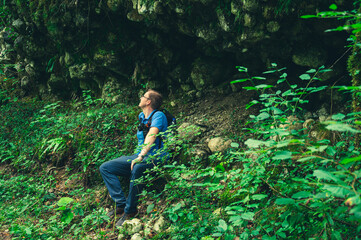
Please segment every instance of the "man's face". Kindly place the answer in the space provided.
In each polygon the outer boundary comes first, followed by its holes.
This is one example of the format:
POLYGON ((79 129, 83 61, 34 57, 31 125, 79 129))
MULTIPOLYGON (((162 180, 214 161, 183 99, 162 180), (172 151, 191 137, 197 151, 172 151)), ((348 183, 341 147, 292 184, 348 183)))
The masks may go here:
POLYGON ((142 96, 140 98, 140 102, 138 106, 143 109, 144 108, 150 104, 149 92, 147 92, 142 96))

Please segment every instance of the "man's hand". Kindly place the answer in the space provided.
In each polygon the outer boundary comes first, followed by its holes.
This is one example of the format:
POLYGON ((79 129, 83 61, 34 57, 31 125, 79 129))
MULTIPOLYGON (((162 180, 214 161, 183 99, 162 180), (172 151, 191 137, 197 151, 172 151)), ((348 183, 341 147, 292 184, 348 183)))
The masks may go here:
POLYGON ((132 160, 131 167, 131 171, 132 171, 135 164, 141 162, 143 160, 141 156, 140 158, 139 155, 136 159, 132 160))

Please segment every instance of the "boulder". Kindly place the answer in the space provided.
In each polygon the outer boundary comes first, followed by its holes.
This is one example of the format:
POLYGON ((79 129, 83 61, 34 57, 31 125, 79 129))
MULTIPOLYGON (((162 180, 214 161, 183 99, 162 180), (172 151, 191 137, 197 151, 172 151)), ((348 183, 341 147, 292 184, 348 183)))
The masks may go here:
POLYGON ((108 0, 107 3, 107 5, 111 11, 116 12, 119 8, 121 5, 122 1, 118 0, 108 0))
POLYGON ((64 61, 65 65, 68 66, 72 64, 73 64, 74 60, 70 54, 71 53, 65 52, 64 61))
POLYGON ((83 79, 87 76, 86 75, 87 64, 85 63, 81 64, 75 65, 69 67, 69 70, 70 78, 74 78, 83 79))
POLYGON ((242 8, 241 9, 241 5, 239 1, 235 0, 233 0, 231 3, 231 13, 236 16, 239 16, 242 8))
POLYGON ((141 234, 139 233, 134 233, 136 234, 132 235, 131 240, 142 240, 143 239, 141 234))
POLYGON ((242 0, 243 5, 243 9, 250 12, 255 12, 257 11, 259 6, 261 6, 261 4, 256 0, 242 0))
POLYGON ((256 25, 256 18, 249 14, 245 14, 244 17, 244 26, 252 28, 250 27, 252 27, 256 25))
POLYGON ((125 240, 126 238, 125 234, 121 233, 118 235, 118 240, 125 240))
POLYGON ((25 28, 24 22, 20 19, 15 19, 17 20, 13 21, 12 26, 19 31, 22 32, 25 28))
POLYGON ((332 135, 331 131, 328 130, 324 128, 321 128, 321 126, 317 124, 314 129, 310 132, 309 136, 317 141, 319 141, 327 139, 332 139, 332 135))
POLYGON ((319 48, 311 47, 312 48, 303 49, 301 48, 294 53, 292 57, 292 61, 296 64, 300 66, 316 68, 320 67, 320 66, 325 64, 325 60, 327 59, 327 53, 320 46, 319 48))
MULTIPOLYGON (((95 80, 94 76, 95 68, 94 66, 90 64, 82 63, 83 64, 78 64, 70 66, 69 68, 69 72, 70 78, 74 78, 77 79, 82 80, 85 82, 90 82, 90 78, 91 79, 95 80)), ((83 89, 87 89, 89 88, 84 86, 83 89)))
POLYGON ((201 38, 207 42, 209 42, 213 41, 217 39, 217 33, 218 33, 216 28, 215 28, 210 25, 206 25, 208 26, 203 26, 196 28, 195 33, 195 35, 199 38, 201 38))
POLYGON ((66 78, 65 80, 62 76, 58 76, 54 74, 51 74, 50 79, 48 81, 48 86, 52 92, 64 91, 66 88, 66 78))
POLYGON ((229 32, 230 30, 230 24, 227 20, 226 16, 220 11, 218 11, 217 14, 218 20, 221 27, 225 32, 229 32))
POLYGON ((140 15, 137 10, 134 10, 134 9, 128 13, 127 16, 128 20, 136 22, 140 22, 143 21, 144 17, 145 16, 140 15))
POLYGON ((318 115, 319 119, 320 122, 327 121, 325 120, 329 118, 329 114, 325 106, 321 107, 318 111, 317 109, 316 113, 318 115))
POLYGON ((154 224, 153 228, 155 232, 160 232, 165 228, 166 224, 166 222, 163 216, 160 216, 156 221, 154 224))
POLYGON ((220 63, 214 60, 202 59, 198 58, 193 64, 193 67, 191 72, 190 77, 193 83, 197 90, 201 90, 209 87, 217 83, 221 80, 222 73, 224 73, 224 69, 220 63))
POLYGON ((109 77, 108 79, 107 77, 106 83, 103 85, 101 98, 110 103, 118 103, 122 102, 122 96, 120 96, 120 90, 121 86, 117 79, 113 77, 109 77))
POLYGON ((303 124, 303 129, 304 127, 305 131, 312 129, 313 125, 315 124, 315 120, 311 119, 306 119, 308 120, 305 120, 303 124))
POLYGON ((210 148, 209 150, 208 146, 199 144, 199 145, 194 146, 191 151, 191 156, 198 160, 206 160, 210 154, 210 148))
POLYGON ((213 138, 208 142, 208 146, 212 153, 217 152, 222 152, 230 148, 232 140, 227 140, 221 137, 215 137, 217 138, 213 138))
POLYGON ((31 62, 25 66, 25 70, 27 74, 31 77, 33 77, 37 74, 36 73, 34 65, 34 62, 31 62))
POLYGON ((289 116, 288 118, 287 116, 287 129, 290 131, 295 130, 297 131, 302 129, 303 127, 303 125, 297 117, 293 116, 289 116))
POLYGON ((266 27, 269 32, 273 33, 279 31, 280 27, 279 23, 275 21, 271 21, 267 23, 266 27))
POLYGON ((23 88, 27 88, 25 87, 29 86, 30 82, 30 78, 28 76, 24 76, 23 78, 22 76, 21 83, 21 87, 23 88))
POLYGON ((142 223, 140 219, 136 218, 135 218, 131 220, 126 220, 121 227, 124 231, 125 231, 130 235, 132 235, 138 233, 142 230, 142 223))

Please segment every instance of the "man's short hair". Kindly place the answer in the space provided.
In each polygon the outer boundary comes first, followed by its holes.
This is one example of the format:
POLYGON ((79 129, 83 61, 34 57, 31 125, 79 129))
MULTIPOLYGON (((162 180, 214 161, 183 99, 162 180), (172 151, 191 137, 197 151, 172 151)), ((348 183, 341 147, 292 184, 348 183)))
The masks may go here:
POLYGON ((158 92, 152 89, 150 89, 147 91, 149 95, 149 99, 151 100, 151 107, 154 109, 159 109, 161 107, 163 99, 162 95, 158 92))

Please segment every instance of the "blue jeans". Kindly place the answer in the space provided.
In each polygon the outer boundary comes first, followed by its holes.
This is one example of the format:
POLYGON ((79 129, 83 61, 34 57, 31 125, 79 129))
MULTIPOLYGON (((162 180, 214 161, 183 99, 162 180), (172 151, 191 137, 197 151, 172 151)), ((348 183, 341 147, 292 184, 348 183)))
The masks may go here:
POLYGON ((111 197, 115 202, 117 207, 124 208, 125 213, 133 213, 137 211, 137 204, 139 196, 138 196, 142 191, 144 184, 135 184, 134 181, 142 176, 145 171, 155 166, 155 163, 147 163, 147 157, 144 158, 142 162, 135 164, 131 172, 131 161, 139 155, 133 155, 131 156, 123 156, 119 158, 106 162, 101 165, 99 169, 108 190, 111 197), (129 197, 125 198, 124 193, 121 188, 120 182, 117 176, 130 177, 130 183, 128 196, 129 197))

